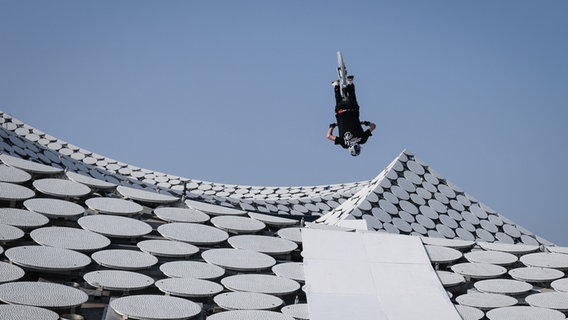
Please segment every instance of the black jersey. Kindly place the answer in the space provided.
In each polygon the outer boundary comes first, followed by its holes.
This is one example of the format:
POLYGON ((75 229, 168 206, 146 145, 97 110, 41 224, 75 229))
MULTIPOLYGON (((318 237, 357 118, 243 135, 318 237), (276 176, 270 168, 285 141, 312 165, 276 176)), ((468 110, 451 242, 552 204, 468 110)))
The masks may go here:
POLYGON ((339 131, 339 136, 336 138, 335 143, 340 145, 344 148, 348 148, 350 144, 354 143, 363 144, 367 141, 368 137, 372 135, 370 130, 363 130, 363 129, 360 123, 359 114, 359 107, 356 102, 346 101, 342 101, 337 104, 335 109, 336 113, 336 119, 339 131))

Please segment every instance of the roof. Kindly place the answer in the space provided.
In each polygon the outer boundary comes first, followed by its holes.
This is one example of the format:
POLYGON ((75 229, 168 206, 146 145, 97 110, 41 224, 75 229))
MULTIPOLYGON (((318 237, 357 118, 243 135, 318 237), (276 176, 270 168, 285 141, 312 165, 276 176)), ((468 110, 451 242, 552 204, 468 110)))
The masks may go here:
MULTIPOLYGON (((432 271, 464 319, 504 319, 526 315, 558 320, 566 310, 568 249, 556 246, 490 208, 446 179, 406 149, 372 180, 330 185, 278 187, 230 185, 175 176, 137 167, 96 154, 51 136, 4 113, 0 113, 0 256, 0 302, 0 314, 37 313, 39 319, 57 319, 58 314, 73 312, 92 318, 118 319, 122 316, 136 319, 185 318, 236 319, 244 316, 257 319, 317 319, 317 312, 311 312, 309 296, 302 287, 315 280, 304 273, 302 228, 316 229, 326 236, 340 232, 385 232, 415 239, 427 254, 432 271), (133 309, 133 301, 142 307, 133 309)), ((401 268, 399 277, 406 275, 401 268)))

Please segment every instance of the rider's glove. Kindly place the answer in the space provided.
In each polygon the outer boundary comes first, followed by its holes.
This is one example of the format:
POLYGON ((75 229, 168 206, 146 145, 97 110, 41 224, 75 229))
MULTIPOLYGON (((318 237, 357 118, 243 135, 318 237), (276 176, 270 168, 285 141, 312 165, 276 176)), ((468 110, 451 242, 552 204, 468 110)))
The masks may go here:
POLYGON ((361 122, 362 125, 369 126, 371 123, 368 121, 365 121, 361 122))
POLYGON ((329 128, 333 129, 338 126, 337 125, 336 123, 331 123, 329 126, 329 128))

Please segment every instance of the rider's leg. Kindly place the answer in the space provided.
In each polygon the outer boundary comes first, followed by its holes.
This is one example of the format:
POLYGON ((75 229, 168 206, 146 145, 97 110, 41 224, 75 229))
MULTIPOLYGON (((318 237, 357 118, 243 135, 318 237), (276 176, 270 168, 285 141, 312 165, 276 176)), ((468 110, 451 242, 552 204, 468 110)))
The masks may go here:
POLYGON ((332 83, 334 91, 336 104, 340 102, 342 99, 339 83, 337 80, 335 81, 332 82, 332 83))
POLYGON ((348 83, 345 89, 349 100, 357 101, 355 91, 355 87, 353 81, 353 76, 348 76, 348 83))

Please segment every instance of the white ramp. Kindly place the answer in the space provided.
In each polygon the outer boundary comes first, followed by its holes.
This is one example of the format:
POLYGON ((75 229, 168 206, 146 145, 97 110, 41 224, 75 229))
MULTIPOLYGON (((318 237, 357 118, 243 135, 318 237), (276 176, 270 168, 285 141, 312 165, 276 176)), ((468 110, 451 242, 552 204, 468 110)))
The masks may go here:
POLYGON ((420 239, 416 237, 370 232, 356 233, 321 230, 302 228, 304 267, 306 282, 306 290, 310 320, 342 320, 347 319, 368 320, 422 320, 426 319, 449 320, 462 320, 449 298, 432 266, 420 239))

